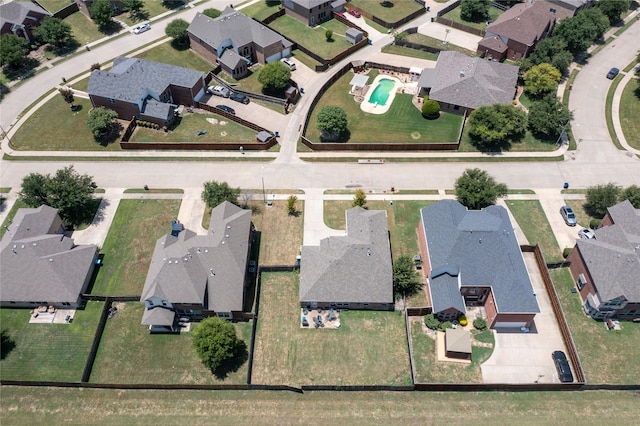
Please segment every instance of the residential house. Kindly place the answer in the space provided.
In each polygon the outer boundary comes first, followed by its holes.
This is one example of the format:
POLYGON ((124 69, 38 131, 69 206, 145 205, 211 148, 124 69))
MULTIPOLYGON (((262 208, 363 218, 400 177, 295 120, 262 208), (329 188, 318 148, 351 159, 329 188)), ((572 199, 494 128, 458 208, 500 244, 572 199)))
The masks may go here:
POLYGON ((0 35, 11 34, 24 38, 31 43, 35 40, 32 31, 33 28, 39 26, 41 21, 44 17, 51 16, 49 12, 33 2, 12 1, 7 3, 0 4, 0 35))
POLYGON ((394 301, 392 275, 392 264, 386 211, 378 210, 366 210, 360 207, 355 207, 346 211, 346 236, 332 236, 321 240, 319 246, 304 245, 301 250, 299 298, 301 307, 318 308, 337 308, 383 310, 394 310, 394 301))
POLYGON ((571 261, 570 270, 579 292, 585 312, 595 319, 604 319, 615 318, 629 320, 640 320, 640 209, 636 209, 626 200, 609 208, 599 228, 595 232, 596 238, 587 240, 579 239, 566 260, 571 261))
POLYGON ((591 7, 595 4, 595 0, 534 0, 535 2, 539 2, 545 4, 550 12, 554 14, 556 18, 556 22, 559 22, 563 19, 574 16, 581 10, 591 7))
MULTIPOLYGON (((88 17, 92 18, 90 9, 93 4, 95 0, 75 0, 75 2, 78 6, 79 10, 88 17)), ((123 12, 125 8, 122 0, 109 0, 113 9, 113 14, 118 15, 123 12)))
POLYGON ((171 233, 158 238, 140 300, 146 305, 141 324, 150 326, 151 331, 175 331, 180 318, 184 317, 190 320, 199 320, 206 317, 213 316, 235 320, 244 319, 245 290, 249 282, 248 263, 252 239, 251 211, 243 209, 229 202, 225 202, 212 209, 210 224, 206 235, 199 235, 192 231, 186 229, 178 222, 173 222, 171 233))
POLYGON ((198 12, 188 27, 188 31, 192 49, 209 61, 215 64, 219 64, 223 70, 235 78, 240 78, 248 74, 248 67, 255 63, 265 64, 291 55, 292 43, 266 26, 227 6, 219 17, 213 19, 198 12))
POLYGON ((556 22, 556 15, 550 11, 549 5, 542 2, 526 2, 516 4, 498 17, 486 27, 485 36, 478 44, 477 52, 487 57, 500 61, 506 59, 517 60, 525 58, 532 52, 536 43, 543 38, 551 34, 556 22))
POLYGON ((0 307, 23 308, 33 308, 44 305, 60 308, 78 308, 82 303, 81 294, 85 293, 92 277, 98 252, 97 246, 91 245, 75 245, 74 240, 64 235, 64 227, 57 209, 43 205, 37 208, 22 208, 18 210, 12 222, 7 226, 6 231, 0 243, 0 307))
POLYGON ((134 58, 118 57, 113 61, 113 66, 110 71, 94 70, 90 76, 87 92, 94 108, 105 107, 116 111, 120 119, 127 120, 134 118, 155 123, 161 126, 170 124, 175 116, 175 108, 179 105, 191 105, 205 95, 204 73, 172 65, 134 58))
POLYGON ((309 26, 314 26, 319 24, 332 18, 334 9, 336 11, 340 11, 344 10, 344 3, 339 0, 334 1, 320 0, 283 0, 282 3, 286 14, 296 19, 309 26))
POLYGON ((466 306, 483 306, 486 311, 488 324, 492 328, 505 329, 519 329, 530 326, 540 310, 527 268, 506 209, 499 206, 490 206, 481 210, 470 210, 455 200, 443 200, 422 209, 418 233, 421 256, 424 262, 423 268, 428 279, 427 287, 435 316, 443 321, 452 321, 466 313, 466 306))
POLYGON ((424 69, 418 80, 419 96, 429 95, 429 99, 438 101, 442 111, 458 113, 468 113, 481 106, 499 103, 509 105, 515 96, 519 67, 492 61, 487 61, 477 57, 470 57, 456 51, 443 51, 439 54, 435 69, 424 69))

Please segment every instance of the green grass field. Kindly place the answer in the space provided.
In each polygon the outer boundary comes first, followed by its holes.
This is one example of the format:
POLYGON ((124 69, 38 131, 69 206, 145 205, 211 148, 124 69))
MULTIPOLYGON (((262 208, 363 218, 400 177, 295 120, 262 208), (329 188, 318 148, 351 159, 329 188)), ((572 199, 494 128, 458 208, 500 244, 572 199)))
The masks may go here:
POLYGON ((103 265, 100 268, 91 292, 100 295, 137 295, 141 294, 157 239, 170 231, 171 221, 177 217, 181 201, 177 200, 121 200, 101 251, 105 254, 103 265))
POLYGON ((375 384, 396 385, 411 384, 407 345, 404 330, 404 318, 400 312, 376 311, 344 311, 340 313, 341 328, 327 328, 319 329, 300 327, 300 308, 298 296, 298 273, 263 273, 260 301, 260 307, 253 368, 252 384, 284 384, 295 386, 306 384, 371 385, 375 384))
MULTIPOLYGON (((539 244, 543 254, 547 262, 562 261, 562 255, 555 237, 539 201, 535 200, 506 200, 506 204, 520 226, 528 241, 532 245, 539 244)), ((525 244, 522 240, 520 243, 525 244)))
MULTIPOLYGON (((471 27, 483 30, 486 28, 486 21, 484 20, 480 22, 471 22, 463 20, 460 15, 461 7, 457 7, 449 12, 443 15, 444 18, 449 19, 455 22, 467 25, 471 27)), ((494 7, 489 7, 489 17, 486 19, 489 21, 493 21, 504 12, 494 7)))
POLYGON ((195 53, 191 50, 187 48, 181 50, 173 47, 173 46, 170 40, 151 49, 136 55, 135 57, 151 61, 159 62, 182 67, 206 73, 212 70, 214 66, 195 53))
POLYGON ((16 200, 12 207, 5 218, 0 229, 0 238, 2 238, 6 232, 6 226, 10 224, 13 219, 19 208, 24 208, 28 206, 21 201, 20 200, 16 200))
MULTIPOLYGON (((475 52, 465 48, 456 45, 448 42, 445 46, 442 40, 428 36, 418 33, 412 34, 406 34, 406 41, 414 43, 420 44, 439 49, 443 50, 456 51, 464 54, 470 56, 475 56, 475 52)), ((435 60, 437 60, 437 53, 435 60)))
MULTIPOLYGON (((306 137, 313 141, 320 141, 320 131, 316 128, 318 115, 323 106, 336 106, 341 108, 346 112, 348 123, 348 135, 342 135, 343 141, 355 143, 368 143, 372 144, 393 142, 398 143, 412 143, 455 142, 462 123, 462 117, 454 114, 441 113, 439 118, 435 120, 430 120, 423 118, 420 110, 412 104, 413 96, 397 93, 388 111, 381 115, 368 114, 361 110, 360 106, 349 93, 349 83, 354 74, 347 73, 325 92, 312 112, 306 132, 306 137)), ((369 85, 373 80, 378 72, 370 72, 369 85)))
POLYGON ((367 0, 351 0, 350 4, 362 10, 364 10, 389 23, 394 23, 420 9, 422 6, 412 0, 395 0, 387 2, 382 2, 367 0))
POLYGON ((63 20, 70 25, 71 24, 73 37, 82 45, 98 40, 106 36, 105 34, 99 31, 98 26, 90 19, 81 12, 77 11, 63 20))
POLYGON ((330 20, 312 28, 289 16, 285 15, 270 23, 270 27, 291 39, 325 59, 329 59, 352 46, 351 44, 346 41, 344 35, 348 28, 346 25, 334 20, 330 20), (333 41, 326 41, 325 33, 328 29, 333 31, 333 41))
POLYGON ((238 9, 244 14, 251 18, 254 18, 261 21, 276 12, 280 10, 282 4, 273 2, 275 3, 268 4, 264 1, 259 1, 257 2, 242 8, 238 9))
POLYGON ((640 120, 637 118, 640 117, 640 79, 635 78, 630 80, 624 89, 620 100, 619 111, 620 121, 625 139, 630 146, 640 150, 640 120))
POLYGON ((3 333, 7 333, 15 344, 14 348, 5 355, 4 350, 0 364, 0 377, 4 380, 25 380, 66 381, 79 382, 82 377, 83 370, 99 320, 103 302, 88 302, 85 310, 77 310, 72 323, 68 324, 29 324, 30 309, 0 309, 0 322, 3 333))
POLYGON ((463 132, 459 149, 460 152, 477 152, 494 151, 499 152, 503 151, 512 152, 547 152, 556 150, 559 146, 555 145, 556 137, 546 141, 533 136, 530 131, 526 131, 525 135, 520 140, 509 143, 507 146, 497 146, 486 149, 479 149, 469 135, 469 128, 467 125, 463 132))
MULTIPOLYGON (((108 320, 100 344, 90 381, 98 383, 164 383, 184 384, 247 383, 247 361, 238 371, 230 373, 226 378, 217 378, 201 362, 192 346, 192 334, 188 332, 177 335, 169 334, 149 334, 146 326, 140 324, 144 310, 144 303, 117 303, 118 313, 108 320)), ((235 323, 237 335, 250 347, 251 322, 235 323)), ((194 322, 191 327, 198 327, 194 322)))
POLYGON ((434 61, 438 61, 437 60, 438 55, 436 54, 405 47, 392 44, 388 44, 381 49, 382 52, 392 54, 403 56, 434 61))

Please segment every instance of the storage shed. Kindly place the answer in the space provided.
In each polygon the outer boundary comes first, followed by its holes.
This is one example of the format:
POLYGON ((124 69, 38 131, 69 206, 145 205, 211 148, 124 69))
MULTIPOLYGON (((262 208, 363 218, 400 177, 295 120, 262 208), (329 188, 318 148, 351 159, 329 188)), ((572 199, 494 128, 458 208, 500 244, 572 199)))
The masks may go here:
POLYGON ((358 30, 355 28, 349 28, 345 34, 346 41, 352 44, 356 44, 360 42, 364 37, 364 33, 362 31, 358 30))
POLYGON ((446 329, 445 334, 445 343, 446 357, 453 358, 471 360, 471 353, 472 353, 470 333, 461 328, 456 329, 446 329))

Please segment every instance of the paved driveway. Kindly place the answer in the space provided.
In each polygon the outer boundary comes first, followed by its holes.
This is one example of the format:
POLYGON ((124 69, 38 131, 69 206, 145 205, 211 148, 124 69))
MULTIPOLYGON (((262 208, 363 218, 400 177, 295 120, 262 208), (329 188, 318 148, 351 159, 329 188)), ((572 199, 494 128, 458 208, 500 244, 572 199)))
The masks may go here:
POLYGON ((559 383, 555 367, 551 355, 554 350, 561 350, 566 351, 551 305, 535 260, 533 253, 524 253, 524 259, 531 276, 536 293, 541 313, 537 315, 530 333, 514 332, 495 332, 495 347, 492 355, 481 367, 484 383, 532 383, 536 382, 545 383, 559 383))

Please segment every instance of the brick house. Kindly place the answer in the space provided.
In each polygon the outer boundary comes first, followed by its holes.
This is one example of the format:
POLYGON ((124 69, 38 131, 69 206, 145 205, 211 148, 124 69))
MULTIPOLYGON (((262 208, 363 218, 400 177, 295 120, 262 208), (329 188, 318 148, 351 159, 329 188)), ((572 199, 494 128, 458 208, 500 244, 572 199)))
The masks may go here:
POLYGON ((248 262, 252 240, 251 210, 246 210, 228 202, 223 202, 212 210, 208 232, 204 235, 198 235, 194 232, 186 229, 178 222, 172 223, 172 232, 158 239, 154 251, 140 301, 145 304, 145 311, 142 318, 142 324, 150 326, 150 331, 175 331, 179 317, 186 317, 193 321, 212 316, 234 320, 243 320, 245 293, 249 283, 248 262))
POLYGON ((452 321, 465 314, 467 306, 482 306, 486 309, 488 325, 492 328, 507 329, 519 329, 530 326, 536 316, 540 311, 531 280, 506 209, 499 206, 490 206, 481 210, 469 210, 456 200, 442 200, 421 210, 421 220, 417 231, 424 270, 428 280, 427 288, 432 305, 434 315, 442 321, 452 321))
POLYGON ((282 3, 286 14, 309 26, 314 26, 319 24, 332 18, 334 9, 338 11, 344 10, 344 2, 338 1, 316 0, 283 0, 282 3))
POLYGON ((551 34, 556 22, 556 15, 550 11, 549 5, 542 2, 530 3, 526 2, 517 4, 507 10, 486 27, 485 38, 478 43, 477 53, 495 60, 501 61, 505 59, 517 60, 525 58, 532 52, 536 43, 543 38, 551 34))
POLYGON ((191 105, 205 94, 204 73, 181 67, 134 58, 118 57, 113 61, 113 67, 108 71, 94 70, 90 77, 87 92, 94 108, 103 107, 116 111, 120 119, 131 120, 133 117, 163 126, 171 123, 175 117, 174 109, 179 105, 191 105))
POLYGON ((586 240, 579 239, 566 260, 571 261, 570 270, 577 287, 585 312, 596 320, 614 318, 629 320, 640 319, 640 209, 635 209, 627 199, 617 205, 610 207, 600 226, 595 232, 597 238, 586 240))
POLYGON ((188 27, 188 31, 192 49, 213 64, 219 64, 223 70, 235 78, 240 78, 247 74, 249 66, 254 63, 265 64, 291 55, 292 43, 264 25, 231 8, 227 7, 220 16, 214 19, 200 13, 196 15, 188 27))
POLYGON ((320 308, 326 309, 335 308, 373 310, 394 310, 391 254, 386 214, 384 210, 366 210, 360 207, 355 207, 346 211, 346 236, 333 236, 323 239, 318 246, 304 245, 301 250, 299 298, 301 307, 320 308))
POLYGON ((41 21, 44 17, 51 16, 50 13, 35 3, 29 2, 22 2, 15 1, 1 4, 0 5, 0 35, 11 34, 24 38, 31 43, 35 40, 32 31, 33 28, 39 26, 41 21))

